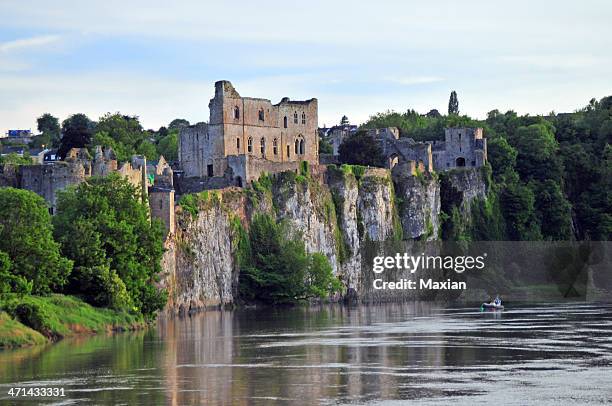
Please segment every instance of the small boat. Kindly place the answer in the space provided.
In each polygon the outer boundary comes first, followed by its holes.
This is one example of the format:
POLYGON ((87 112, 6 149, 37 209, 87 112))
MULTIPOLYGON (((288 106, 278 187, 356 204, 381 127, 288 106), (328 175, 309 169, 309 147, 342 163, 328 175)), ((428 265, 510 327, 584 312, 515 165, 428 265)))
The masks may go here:
POLYGON ((483 303, 480 308, 482 310, 480 311, 489 310, 503 310, 505 306, 501 305, 497 305, 493 303, 483 303))

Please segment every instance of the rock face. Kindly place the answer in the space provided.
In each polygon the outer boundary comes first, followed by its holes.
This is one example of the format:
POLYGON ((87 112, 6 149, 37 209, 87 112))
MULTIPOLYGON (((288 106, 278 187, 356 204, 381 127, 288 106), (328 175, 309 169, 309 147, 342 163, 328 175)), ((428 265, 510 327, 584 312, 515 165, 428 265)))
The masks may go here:
POLYGON ((397 186, 396 192, 399 202, 401 223, 403 231, 403 235, 405 239, 416 239, 432 241, 438 239, 439 235, 440 223, 439 217, 440 209, 440 186, 436 178, 431 175, 419 175, 421 176, 404 177, 394 179, 397 186))
MULTIPOLYGON (((378 292, 374 296, 371 287, 372 273, 369 269, 372 253, 382 252, 387 244, 409 244, 413 241, 431 241, 439 238, 441 199, 440 181, 433 175, 392 178, 389 170, 374 168, 346 167, 338 168, 330 166, 327 171, 312 177, 299 176, 292 172, 278 174, 265 182, 259 182, 248 189, 232 188, 195 194, 195 205, 183 203, 176 209, 176 233, 168 237, 163 262, 165 277, 162 283, 170 292, 168 311, 186 311, 234 303, 236 299, 239 268, 235 259, 237 249, 235 225, 239 223, 247 229, 254 213, 267 213, 289 223, 302 237, 308 252, 320 252, 328 258, 334 271, 346 288, 347 298, 362 300, 387 300, 378 292)), ((461 195, 464 208, 469 213, 469 204, 474 198, 486 196, 486 188, 481 174, 466 169, 444 178, 454 197, 461 195)), ((389 293, 389 300, 398 300, 397 293, 389 293)))

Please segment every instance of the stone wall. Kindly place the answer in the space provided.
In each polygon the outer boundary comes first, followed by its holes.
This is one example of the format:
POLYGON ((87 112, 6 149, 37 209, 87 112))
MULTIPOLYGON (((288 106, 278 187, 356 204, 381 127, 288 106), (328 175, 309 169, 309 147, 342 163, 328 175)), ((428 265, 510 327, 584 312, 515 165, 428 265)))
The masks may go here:
POLYGON ((448 170, 460 167, 483 167, 487 160, 487 148, 486 139, 483 138, 483 132, 482 128, 447 128, 445 131, 445 142, 431 142, 434 169, 438 171, 448 170))
MULTIPOLYGON (((229 81, 220 81, 215 83, 215 96, 209 102, 210 118, 208 126, 191 127, 183 129, 180 136, 179 160, 186 177, 223 177, 230 165, 236 174, 241 174, 247 177, 248 168, 239 169, 236 165, 243 161, 235 158, 229 166, 228 157, 247 156, 276 163, 307 161, 313 165, 318 163, 318 103, 316 99, 304 101, 292 101, 285 97, 279 103, 274 105, 268 99, 241 97, 229 81)), ((267 165, 268 171, 272 173, 285 170, 286 166, 281 165, 275 166, 267 165)))
POLYGON ((21 177, 21 188, 32 191, 43 197, 49 204, 53 214, 56 208, 57 192, 71 185, 76 185, 82 182, 86 179, 86 172, 84 166, 79 162, 56 162, 52 164, 40 165, 28 165, 20 167, 21 177))

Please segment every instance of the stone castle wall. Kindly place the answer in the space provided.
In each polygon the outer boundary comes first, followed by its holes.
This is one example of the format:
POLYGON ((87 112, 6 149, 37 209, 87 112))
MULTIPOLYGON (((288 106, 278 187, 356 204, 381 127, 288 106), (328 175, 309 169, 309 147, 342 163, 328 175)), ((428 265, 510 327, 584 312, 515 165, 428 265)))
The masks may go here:
POLYGON ((20 167, 21 177, 20 187, 36 193, 45 199, 48 203, 52 213, 56 210, 57 197, 58 191, 62 190, 69 186, 78 184, 82 182, 86 179, 86 170, 82 163, 76 162, 71 163, 65 162, 56 162, 51 165, 28 165, 20 167))
POLYGON ((228 81, 215 82, 215 97, 209 102, 210 118, 207 126, 192 127, 182 130, 180 135, 179 158, 185 177, 221 177, 228 176, 228 168, 232 169, 235 183, 253 179, 249 174, 264 171, 274 173, 294 166, 283 163, 307 161, 312 165, 318 164, 318 103, 316 99, 304 101, 294 101, 284 98, 277 104, 273 105, 269 99, 242 97, 228 81), (237 167, 242 162, 250 167, 237 167), (250 159, 229 158, 246 156, 250 159))
POLYGON ((459 167, 481 167, 486 163, 487 157, 487 150, 486 139, 483 138, 483 132, 482 128, 447 128, 445 131, 445 142, 431 142, 434 169, 440 171, 453 169, 459 167))

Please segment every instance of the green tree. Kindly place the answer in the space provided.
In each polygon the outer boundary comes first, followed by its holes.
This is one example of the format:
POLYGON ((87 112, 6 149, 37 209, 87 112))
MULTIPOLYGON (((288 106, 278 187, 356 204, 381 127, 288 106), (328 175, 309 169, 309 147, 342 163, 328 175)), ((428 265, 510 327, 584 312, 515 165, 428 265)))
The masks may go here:
POLYGON ((502 212, 506 222, 506 234, 510 240, 520 240, 535 241, 543 239, 540 232, 539 223, 535 211, 535 197, 532 190, 528 187, 517 182, 508 185, 501 193, 500 197, 502 212))
POLYGON ((327 258, 319 254, 308 255, 305 250, 305 246, 303 240, 293 233, 285 222, 277 223, 268 214, 256 214, 253 219, 249 231, 249 252, 242 255, 239 286, 241 298, 248 301, 259 301, 271 304, 292 303, 312 297, 324 297, 340 289, 340 283, 333 275, 327 258))
POLYGON ((29 294, 32 290, 32 283, 27 281, 27 279, 21 275, 14 274, 12 270, 12 264, 7 253, 0 251, 0 294, 5 293, 22 293, 29 294))
POLYGON ((179 130, 182 128, 187 127, 190 125, 189 121, 188 121, 184 119, 175 119, 170 122, 168 126, 168 130, 179 130))
POLYGON ((323 139, 319 139, 319 153, 322 154, 332 154, 333 152, 333 147, 330 143, 323 139))
POLYGON ((459 104, 457 95, 456 91, 453 90, 450 95, 448 107, 448 114, 451 115, 459 115, 459 104))
POLYGON ((37 126, 38 130, 45 138, 49 140, 50 144, 45 145, 50 146, 56 147, 60 145, 61 135, 61 130, 58 118, 55 117, 48 113, 46 113, 37 118, 37 126))
POLYGON ((98 122, 94 138, 93 145, 100 145, 113 148, 118 160, 122 162, 129 161, 134 154, 139 154, 146 155, 148 159, 156 159, 156 149, 147 138, 147 134, 143 129, 139 121, 138 117, 125 115, 118 113, 108 113, 101 117, 98 122))
POLYGON ((69 189, 59 195, 57 214, 54 218, 57 239, 61 244, 63 254, 74 260, 75 272, 70 282, 69 288, 72 292, 82 295, 92 303, 103 304, 113 307, 121 307, 133 302, 135 309, 148 316, 154 315, 157 310, 163 308, 166 300, 166 292, 156 287, 161 269, 160 261, 163 253, 163 230, 159 221, 150 219, 147 205, 141 201, 139 190, 118 174, 113 174, 103 178, 93 178, 75 188, 69 189), (122 281, 125 287, 124 291, 119 281, 122 281))
POLYGON ((156 146, 148 140, 144 140, 138 144, 138 145, 135 149, 136 154, 145 156, 149 160, 157 160, 159 156, 156 146))
POLYGON ((559 146, 554 134, 554 127, 549 123, 540 123, 527 126, 523 126, 518 128, 515 135, 510 140, 518 152, 516 168, 519 174, 523 180, 527 181, 531 179, 542 181, 549 179, 553 179, 558 182, 562 179, 562 164, 557 153, 559 146))
POLYGON ((63 158, 69 152, 71 148, 81 148, 89 146, 93 132, 94 132, 95 124, 84 114, 79 113, 71 116, 62 122, 62 137, 60 141, 60 145, 57 153, 63 158))
POLYGON ((29 154, 26 152, 21 156, 15 153, 11 153, 4 156, 0 156, 0 164, 9 164, 18 166, 19 165, 32 165, 33 163, 32 159, 31 159, 29 154))
POLYGON ((371 166, 382 166, 383 162, 382 152, 379 143, 365 131, 360 131, 346 138, 339 148, 339 155, 341 163, 371 166))
POLYGON ((36 294, 47 294, 53 291, 58 291, 63 287, 72 268, 72 263, 60 255, 59 245, 53 240, 51 220, 46 202, 39 196, 31 191, 10 188, 0 188, 0 250, 8 255, 10 262, 10 273, 25 283, 31 283, 31 293, 36 294))
POLYGON ((157 153, 164 156, 167 161, 178 161, 178 135, 177 131, 173 130, 164 137, 159 140, 157 147, 157 153))
POLYGON ((554 240, 569 240, 573 237, 572 230, 571 206, 562 192, 560 185, 552 180, 549 179, 543 182, 535 182, 531 185, 534 190, 536 199, 535 207, 538 213, 538 217, 541 221, 541 230, 544 237, 554 240))
POLYGON ((487 141, 487 153, 489 162, 491 163, 492 171, 496 181, 502 181, 513 173, 516 165, 517 156, 517 152, 507 141, 503 136, 496 136, 494 137, 490 137, 487 141))

